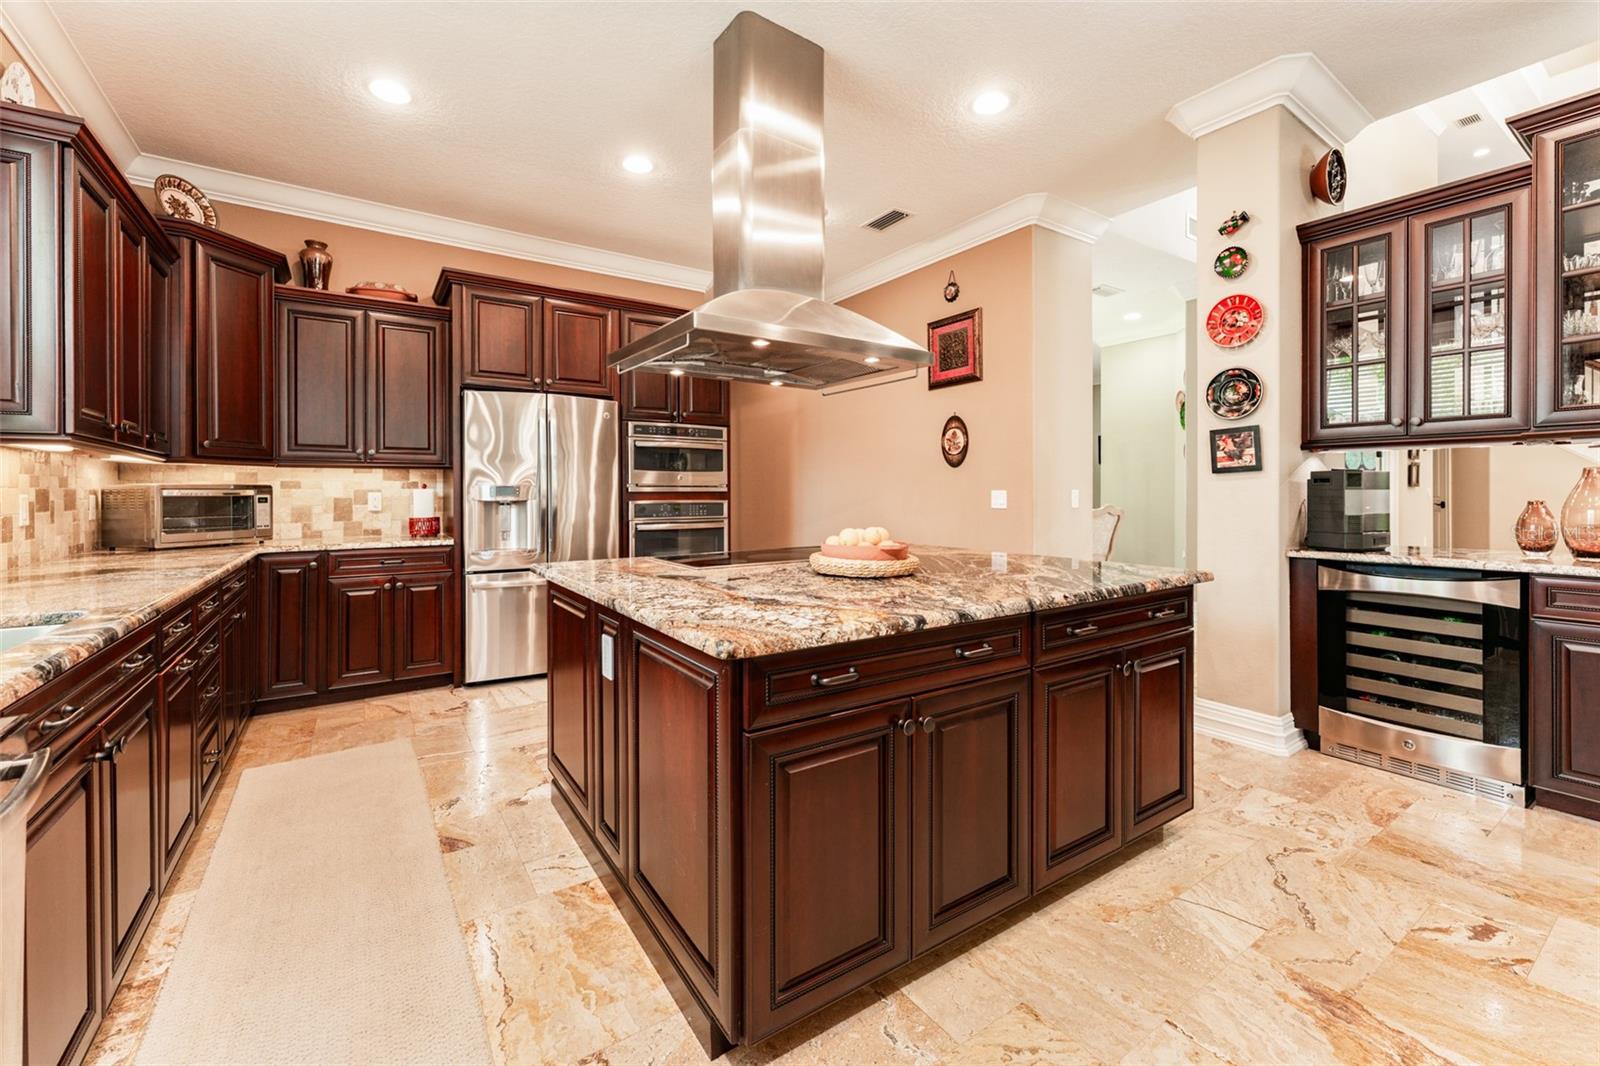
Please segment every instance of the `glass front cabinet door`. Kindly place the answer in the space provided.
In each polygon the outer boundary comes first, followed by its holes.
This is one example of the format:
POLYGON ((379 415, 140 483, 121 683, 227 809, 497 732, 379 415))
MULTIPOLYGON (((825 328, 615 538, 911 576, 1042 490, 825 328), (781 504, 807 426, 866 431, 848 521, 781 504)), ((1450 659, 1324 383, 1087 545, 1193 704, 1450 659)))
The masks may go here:
POLYGON ((1537 298, 1534 353, 1537 360, 1535 418, 1539 428, 1600 431, 1600 116, 1593 107, 1574 113, 1568 122, 1538 132, 1532 139, 1536 222, 1535 263, 1537 298))
POLYGON ((1406 226, 1403 221, 1315 240, 1305 247, 1307 292, 1306 349, 1305 433, 1308 443, 1368 440, 1405 435, 1405 332, 1401 325, 1405 303, 1406 226))
POLYGON ((1474 434, 1513 434, 1528 428, 1527 311, 1532 296, 1528 249, 1529 191, 1526 187, 1415 215, 1410 219, 1411 291, 1408 408, 1408 436, 1470 437, 1474 434))

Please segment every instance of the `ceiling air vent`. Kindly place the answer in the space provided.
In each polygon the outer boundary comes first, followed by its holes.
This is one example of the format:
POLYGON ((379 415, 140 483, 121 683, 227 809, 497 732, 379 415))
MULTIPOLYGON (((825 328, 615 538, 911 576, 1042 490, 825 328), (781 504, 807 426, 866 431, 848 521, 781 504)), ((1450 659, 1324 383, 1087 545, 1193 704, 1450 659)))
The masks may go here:
POLYGON ((871 228, 881 232, 910 217, 909 213, 896 209, 892 209, 864 224, 864 228, 871 228))
POLYGON ((1108 297, 1119 295, 1125 291, 1115 286, 1103 283, 1093 287, 1091 291, 1095 296, 1108 297))
POLYGON ((1474 112, 1460 117, 1455 120, 1455 125, 1459 128, 1466 128, 1477 124, 1483 121, 1482 114, 1474 112))

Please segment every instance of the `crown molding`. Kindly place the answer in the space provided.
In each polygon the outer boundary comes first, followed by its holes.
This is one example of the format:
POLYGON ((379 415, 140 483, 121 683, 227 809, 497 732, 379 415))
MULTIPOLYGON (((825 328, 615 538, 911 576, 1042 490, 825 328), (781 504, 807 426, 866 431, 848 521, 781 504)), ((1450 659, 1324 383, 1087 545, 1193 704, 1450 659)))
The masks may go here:
POLYGON ((1277 105, 1294 115, 1330 147, 1342 147, 1374 119, 1372 115, 1313 53, 1298 53, 1276 57, 1182 101, 1169 109, 1166 119, 1191 138, 1200 137, 1277 105))
POLYGON ((116 165, 124 169, 140 154, 137 144, 96 79, 47 4, 39 0, 8 0, 0 9, 0 29, 14 44, 33 75, 64 110, 85 120, 116 165))
POLYGON ((828 286, 828 299, 839 301, 956 254, 1027 226, 1038 226, 1092 245, 1110 225, 1110 219, 1052 194, 1036 193, 1024 195, 974 217, 936 236, 910 246, 841 277, 828 286))
POLYGON ((688 290, 699 296, 712 285, 709 271, 551 239, 244 174, 143 153, 127 168, 130 182, 150 187, 161 174, 178 173, 203 188, 209 199, 436 243, 688 290))

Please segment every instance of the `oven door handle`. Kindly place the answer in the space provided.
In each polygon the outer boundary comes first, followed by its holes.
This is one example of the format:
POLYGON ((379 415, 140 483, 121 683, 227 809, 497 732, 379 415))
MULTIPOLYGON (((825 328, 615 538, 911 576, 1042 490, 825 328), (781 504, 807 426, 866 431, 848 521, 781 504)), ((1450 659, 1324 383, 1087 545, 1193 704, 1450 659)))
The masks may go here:
POLYGON ((1367 591, 1419 596, 1487 604, 1513 609, 1521 608, 1521 585, 1518 579, 1457 580, 1442 578, 1414 579, 1360 573, 1323 566, 1318 569, 1318 588, 1322 591, 1367 591))
POLYGON ((715 529, 726 530, 729 523, 725 520, 676 522, 664 521, 642 522, 632 522, 631 527, 636 532, 673 531, 679 531, 703 529, 715 529))
POLYGON ((671 449, 708 450, 727 451, 727 443, 723 441, 703 441, 662 438, 630 437, 630 443, 634 446, 652 446, 671 449))

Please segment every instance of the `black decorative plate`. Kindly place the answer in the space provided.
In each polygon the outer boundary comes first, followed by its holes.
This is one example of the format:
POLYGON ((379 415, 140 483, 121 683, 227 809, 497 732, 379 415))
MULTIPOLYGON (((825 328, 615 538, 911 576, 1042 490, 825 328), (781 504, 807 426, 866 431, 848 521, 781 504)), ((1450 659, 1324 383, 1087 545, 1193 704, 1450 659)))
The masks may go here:
POLYGON ((1218 417, 1229 420, 1237 420, 1248 416, 1257 409, 1262 399, 1264 388, 1258 376, 1251 370, 1241 367, 1233 367, 1222 371, 1213 377, 1207 387, 1206 400, 1209 407, 1218 417))

